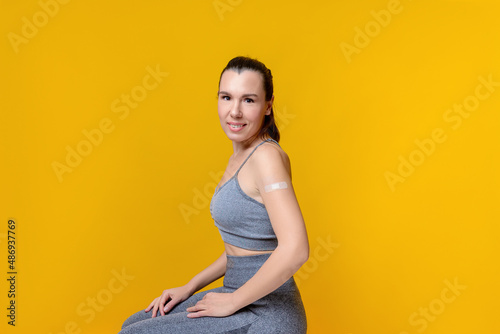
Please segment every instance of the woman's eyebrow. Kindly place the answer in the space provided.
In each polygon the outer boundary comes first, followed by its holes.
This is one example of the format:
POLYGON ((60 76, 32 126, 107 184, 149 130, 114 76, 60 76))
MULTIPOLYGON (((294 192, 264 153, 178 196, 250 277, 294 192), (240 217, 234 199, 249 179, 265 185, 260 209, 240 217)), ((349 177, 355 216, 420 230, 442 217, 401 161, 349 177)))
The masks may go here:
MULTIPOLYGON (((251 96, 258 97, 258 95, 253 93, 246 93, 248 94, 244 94, 241 96, 248 97, 246 96, 251 96)), ((219 95, 223 94, 224 95, 231 95, 231 94, 225 91, 219 91, 218 94, 219 95)))

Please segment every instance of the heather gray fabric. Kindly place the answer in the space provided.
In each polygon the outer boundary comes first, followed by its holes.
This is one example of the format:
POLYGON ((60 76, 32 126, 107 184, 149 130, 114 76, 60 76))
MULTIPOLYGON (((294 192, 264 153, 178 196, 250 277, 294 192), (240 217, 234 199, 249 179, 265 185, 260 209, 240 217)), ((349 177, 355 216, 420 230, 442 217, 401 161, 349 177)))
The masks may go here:
POLYGON ((224 242, 243 248, 251 250, 274 250, 278 244, 277 239, 271 224, 265 205, 248 196, 241 188, 238 182, 237 176, 240 170, 246 162, 259 146, 268 141, 273 141, 279 145, 274 139, 267 139, 256 146, 244 161, 233 176, 225 183, 215 191, 210 204, 210 210, 211 214, 224 242))
POLYGON ((227 255, 227 265, 222 287, 204 291, 195 294, 183 302, 178 304, 168 313, 164 316, 151 317, 152 311, 146 313, 142 310, 132 315, 125 321, 119 334, 205 334, 217 334, 221 333, 232 334, 305 334, 307 329, 307 320, 300 293, 293 277, 288 280, 281 286, 271 293, 231 315, 226 317, 212 317, 188 318, 186 308, 194 305, 208 292, 230 293, 236 290, 252 277, 269 257, 271 253, 246 256, 235 256, 227 255))

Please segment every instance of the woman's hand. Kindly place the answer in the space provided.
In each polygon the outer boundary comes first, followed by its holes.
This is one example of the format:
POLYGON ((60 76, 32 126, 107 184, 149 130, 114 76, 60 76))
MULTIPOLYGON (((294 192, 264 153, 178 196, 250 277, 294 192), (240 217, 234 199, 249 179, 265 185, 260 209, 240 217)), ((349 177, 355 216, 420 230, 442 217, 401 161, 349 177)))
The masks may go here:
POLYGON ((223 317, 228 316, 236 312, 238 309, 235 305, 232 293, 220 293, 210 292, 204 295, 202 300, 198 301, 195 306, 190 307, 185 310, 188 312, 193 312, 186 315, 190 318, 194 318, 206 316, 219 317, 223 317))
POLYGON ((153 309, 152 317, 156 317, 158 315, 157 311, 163 316, 167 312, 172 309, 175 305, 187 299, 192 295, 192 291, 186 286, 183 286, 175 288, 169 289, 163 291, 162 295, 154 299, 151 303, 145 310, 146 313, 153 309), (169 299, 170 301, 166 303, 169 299))

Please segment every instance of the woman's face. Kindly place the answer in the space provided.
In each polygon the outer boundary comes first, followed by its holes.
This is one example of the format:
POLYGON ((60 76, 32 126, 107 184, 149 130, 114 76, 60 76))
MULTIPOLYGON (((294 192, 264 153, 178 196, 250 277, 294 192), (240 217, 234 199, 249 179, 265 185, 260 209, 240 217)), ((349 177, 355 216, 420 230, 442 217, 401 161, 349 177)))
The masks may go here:
POLYGON ((218 113, 221 125, 228 138, 233 141, 240 142, 250 140, 260 131, 264 117, 270 114, 274 97, 269 101, 265 101, 265 93, 263 85, 263 79, 261 73, 253 70, 243 70, 239 75, 236 71, 230 70, 226 70, 222 75, 218 95, 218 113))

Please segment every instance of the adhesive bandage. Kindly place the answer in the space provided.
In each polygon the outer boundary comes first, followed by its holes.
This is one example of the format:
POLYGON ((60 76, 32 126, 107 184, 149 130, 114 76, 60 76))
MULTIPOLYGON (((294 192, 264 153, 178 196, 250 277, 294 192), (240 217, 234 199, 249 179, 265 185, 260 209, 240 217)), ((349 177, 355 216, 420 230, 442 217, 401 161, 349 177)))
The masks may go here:
POLYGON ((274 190, 281 189, 286 189, 287 187, 287 183, 285 182, 277 182, 279 183, 275 183, 268 185, 266 185, 264 189, 266 193, 274 190))

